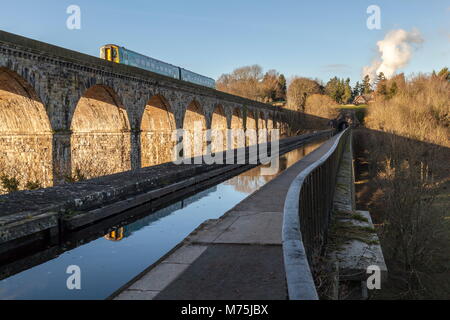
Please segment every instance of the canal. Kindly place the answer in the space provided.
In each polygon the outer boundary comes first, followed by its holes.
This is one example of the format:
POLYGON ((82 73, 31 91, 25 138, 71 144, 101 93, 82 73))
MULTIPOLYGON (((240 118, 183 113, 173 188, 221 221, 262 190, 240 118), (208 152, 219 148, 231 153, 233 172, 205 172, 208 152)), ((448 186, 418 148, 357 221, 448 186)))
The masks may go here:
POLYGON ((123 222, 99 236, 87 236, 76 241, 68 240, 56 248, 51 248, 34 254, 33 258, 22 259, 20 267, 23 271, 7 276, 9 270, 18 269, 14 262, 9 261, 7 266, 0 264, 0 274, 4 278, 0 282, 0 299, 104 299, 163 256, 206 220, 218 218, 252 193, 260 188, 303 157, 321 145, 323 141, 316 141, 280 156, 278 173, 270 176, 260 174, 262 166, 251 169, 223 182, 154 212, 150 212, 129 224, 123 222), (70 274, 66 273, 67 268, 72 265, 79 266, 81 271, 81 290, 68 290, 66 283, 70 274), (57 252, 52 255, 47 252, 57 252))

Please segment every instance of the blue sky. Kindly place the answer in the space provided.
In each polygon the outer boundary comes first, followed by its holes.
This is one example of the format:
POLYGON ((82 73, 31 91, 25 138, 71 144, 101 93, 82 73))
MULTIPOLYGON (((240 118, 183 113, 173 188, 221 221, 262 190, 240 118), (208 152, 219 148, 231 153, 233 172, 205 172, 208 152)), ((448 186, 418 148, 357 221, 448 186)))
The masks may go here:
POLYGON ((328 80, 331 76, 350 77, 353 83, 360 79, 362 67, 369 64, 376 55, 376 42, 392 29, 419 29, 425 41, 414 53, 409 65, 403 69, 406 74, 436 70, 450 64, 450 0, 387 0, 309 1, 291 0, 229 0, 225 1, 209 0, 167 0, 163 1, 143 0, 117 1, 91 0, 48 0, 32 1, 16 0, 3 3, 0 13, 0 29, 88 54, 98 56, 99 47, 107 43, 114 43, 170 63, 181 66, 214 78, 243 65, 260 64, 265 70, 275 69, 289 77, 297 75, 328 80), (66 28, 67 8, 71 3, 81 7, 81 30, 70 30, 66 28), (366 26, 367 15, 366 10, 371 3, 381 7, 381 30, 369 30, 366 26))

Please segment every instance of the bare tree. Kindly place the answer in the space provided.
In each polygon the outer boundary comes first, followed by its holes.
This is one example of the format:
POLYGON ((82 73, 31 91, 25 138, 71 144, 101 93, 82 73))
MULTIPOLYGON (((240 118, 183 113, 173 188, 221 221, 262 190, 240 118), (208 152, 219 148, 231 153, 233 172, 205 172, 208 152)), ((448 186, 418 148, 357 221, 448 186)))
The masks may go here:
POLYGON ((217 80, 216 85, 217 89, 225 92, 251 99, 260 101, 264 99, 262 99, 262 92, 261 83, 263 79, 263 75, 262 68, 258 65, 254 65, 250 66, 246 66, 235 69, 231 74, 224 74, 217 80))
POLYGON ((294 110, 305 111, 305 106, 307 97, 313 94, 321 93, 321 86, 318 81, 307 78, 299 77, 295 77, 291 82, 288 88, 287 95, 288 108, 294 110))

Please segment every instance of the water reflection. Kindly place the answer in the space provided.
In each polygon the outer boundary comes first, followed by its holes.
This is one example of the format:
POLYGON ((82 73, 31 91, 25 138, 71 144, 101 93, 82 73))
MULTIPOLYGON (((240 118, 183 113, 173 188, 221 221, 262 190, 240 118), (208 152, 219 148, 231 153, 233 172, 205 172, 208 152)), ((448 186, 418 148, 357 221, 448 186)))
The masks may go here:
MULTIPOLYGON (((271 180, 281 172, 288 168, 300 159, 320 146, 322 142, 318 142, 309 144, 301 148, 294 150, 283 155, 279 159, 279 169, 277 174, 271 175, 261 175, 261 168, 265 166, 257 167, 247 171, 237 176, 232 178, 224 183, 234 186, 235 190, 241 192, 250 193, 258 189, 271 180)), ((265 165, 266 168, 270 165, 265 165)))
MULTIPOLYGON (((152 213, 152 204, 135 209, 147 213, 142 217, 137 213, 135 218, 125 219, 119 216, 112 218, 108 225, 97 224, 68 237, 62 245, 48 247, 19 258, 0 263, 0 295, 0 299, 103 299, 155 262, 182 240, 205 220, 218 218, 242 200, 276 176, 261 176, 261 167, 257 167, 217 185, 152 213), (81 290, 67 290, 66 281, 69 275, 66 271, 69 265, 79 265, 82 275, 81 290)), ((314 143, 286 154, 280 158, 280 173, 308 153, 318 147, 321 143, 314 143)))

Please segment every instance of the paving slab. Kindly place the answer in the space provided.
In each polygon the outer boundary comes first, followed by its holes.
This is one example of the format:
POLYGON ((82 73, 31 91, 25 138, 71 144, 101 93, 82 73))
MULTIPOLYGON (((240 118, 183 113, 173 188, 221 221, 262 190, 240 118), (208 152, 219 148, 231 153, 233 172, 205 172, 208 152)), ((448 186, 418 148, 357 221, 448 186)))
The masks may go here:
POLYGON ((237 211, 242 214, 221 234, 212 243, 224 243, 247 244, 274 244, 281 245, 281 227, 283 216, 280 212, 241 212, 237 211))
POLYGON ((206 244, 212 243, 216 239, 232 225, 238 218, 237 216, 226 215, 220 219, 212 219, 207 221, 201 225, 189 235, 186 239, 186 241, 191 243, 206 244))
POLYGON ((177 250, 166 259, 165 258, 165 262, 169 263, 190 264, 198 258, 207 248, 207 246, 195 245, 186 245, 181 247, 181 248, 177 250))
POLYGON ((134 290, 138 290, 161 291, 178 276, 188 267, 188 264, 171 263, 167 263, 163 262, 157 266, 128 288, 134 290))
POLYGON ((222 300, 227 299, 250 300, 284 300, 288 297, 285 283, 282 251, 279 246, 237 245, 212 245, 174 281, 154 298, 158 300, 222 300))
POLYGON ((138 290, 126 290, 117 297, 116 300, 151 300, 160 292, 158 291, 138 290))

